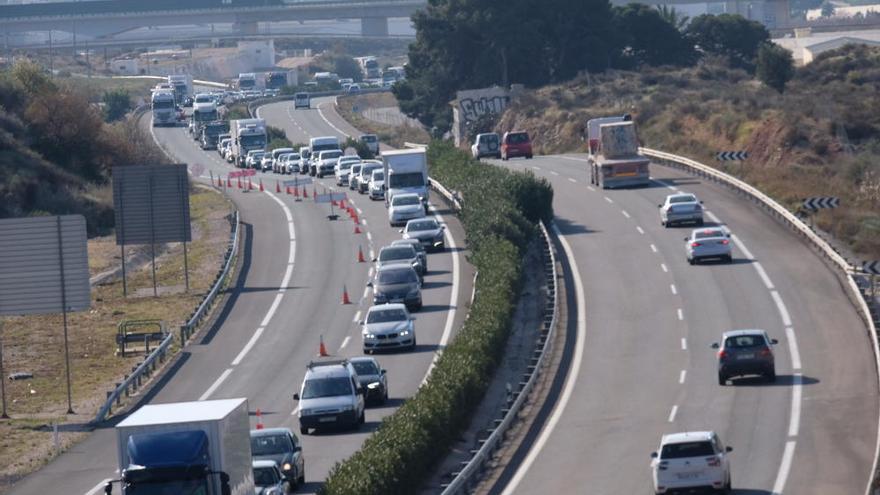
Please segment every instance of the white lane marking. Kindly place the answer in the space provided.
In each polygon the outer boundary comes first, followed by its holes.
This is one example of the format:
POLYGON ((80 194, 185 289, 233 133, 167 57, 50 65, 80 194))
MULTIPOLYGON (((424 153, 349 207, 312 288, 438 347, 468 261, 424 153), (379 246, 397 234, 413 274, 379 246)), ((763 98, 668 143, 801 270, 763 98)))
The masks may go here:
POLYGON ((283 298, 283 293, 278 293, 275 298, 267 313, 262 321, 260 326, 267 326, 271 320, 280 305, 281 301, 283 298))
POLYGON ((663 271, 668 273, 668 267, 664 264, 666 263, 661 263, 660 266, 663 271))
POLYGON ((684 319, 683 310, 680 308, 678 308, 677 311, 678 320, 683 321, 684 319))
POLYGON ((803 382, 801 373, 795 373, 793 376, 791 408, 788 435, 790 437, 795 437, 798 435, 800 422, 802 398, 802 386, 803 382))
POLYGON ((611 203, 615 202, 610 198, 611 197, 606 196, 604 198, 606 202, 611 203))
POLYGON ((297 405, 293 410, 291 413, 291 416, 296 416, 299 410, 299 405, 297 405))
POLYGON ((684 384, 685 383, 687 371, 686 370, 682 370, 680 371, 679 382, 680 384, 684 384))
POLYGON ((346 336, 341 345, 339 349, 340 351, 346 347, 350 341, 351 337, 350 336, 346 336))
POLYGON ((721 224, 720 223, 722 222, 720 220, 713 212, 706 210, 705 213, 713 222, 721 224))
POLYGON ((636 226, 636 230, 642 235, 646 234, 642 227, 638 226, 636 226))
POLYGON ((357 323, 360 321, 361 317, 361 310, 358 310, 355 315, 352 322, 357 323))
POLYGON ((687 350, 687 342, 686 338, 681 338, 681 349, 683 350, 687 350))
POLYGON ((594 192, 596 191, 594 187, 588 185, 587 188, 589 191, 594 192))
POLYGON ((501 495, 510 495, 514 493, 518 485, 527 474, 559 422, 573 393, 582 363, 583 359, 586 336, 586 308, 584 287, 573 251, 569 244, 556 225, 552 224, 552 230, 560 241, 571 269, 575 285, 575 293, 577 312, 577 335, 574 347, 575 351, 565 382, 563 391, 556 406, 542 431, 525 458, 503 491, 501 495))
POLYGON ((786 442, 785 448, 783 454, 782 460, 773 489, 773 495, 781 495, 783 491, 791 466, 796 443, 795 441, 791 440, 786 442))
POLYGON ((760 262, 754 262, 753 265, 755 269, 758 273, 768 290, 772 290, 775 288, 773 284, 760 262))
POLYGON ((111 478, 106 478, 100 482, 94 487, 84 494, 87 495, 94 495, 101 491, 108 481, 111 481, 111 478))
POLYGON ((537 171, 541 170, 541 167, 535 166, 530 167, 534 170, 538 170, 537 171))
POLYGON ((670 284, 670 288, 673 295, 677 295, 677 290, 675 284, 670 284))
POLYGON ((294 223, 291 221, 289 222, 288 223, 288 228, 289 238, 294 240, 295 236, 294 223))
POLYGON ((372 278, 374 273, 374 267, 371 266, 369 270, 368 271, 368 278, 372 278))
POLYGON ((789 326, 785 328, 786 337, 789 342, 789 348, 791 357, 792 367, 795 370, 801 370, 801 362, 795 334, 792 327, 789 326))
POLYGON ((231 363, 232 366, 236 366, 240 363, 255 344, 265 330, 265 327, 261 326, 256 331, 251 338, 237 356, 231 363))
POLYGON ((232 373, 233 369, 228 367, 209 388, 200 396, 199 401, 203 401, 209 398, 216 390, 228 377, 232 373))
POLYGON ((627 218, 631 218, 630 214, 625 210, 622 210, 622 214, 627 218))
POLYGON ((366 298, 369 294, 369 287, 365 287, 363 293, 362 298, 366 298))
POLYGON ((653 244, 650 244, 650 246, 651 250, 655 253, 659 252, 658 251, 657 247, 653 244))
POLYGON ((296 248, 295 250, 296 245, 296 241, 291 239, 290 243, 289 252, 288 264, 290 265, 294 264, 295 260, 296 248))
POLYGON ((356 207, 356 211, 357 211, 359 215, 363 214, 363 211, 360 209, 362 208, 356 207))
POLYGON ((552 155, 552 157, 574 161, 585 162, 589 162, 589 160, 581 158, 574 157, 562 155, 552 155))
POLYGON ((360 222, 365 226, 369 225, 368 224, 368 222, 366 218, 362 219, 360 219, 360 222))
POLYGON ((573 178, 568 178, 569 181, 573 183, 577 183, 577 180, 573 178))
POLYGON ((326 123, 336 131, 346 137, 351 137, 351 135, 345 132, 341 129, 328 120, 321 109, 322 105, 317 105, 317 109, 320 116, 326 123))
POLYGON ((371 232, 368 231, 366 234, 368 241, 372 242, 372 236, 371 232))
MULTIPOLYGON (((460 287, 460 267, 459 253, 454 239, 449 229, 446 229, 444 234, 448 248, 452 255, 453 266, 452 267, 452 289, 450 294, 449 309, 447 313, 447 317, 442 335, 433 359, 422 381, 422 385, 426 382, 436 363, 442 353, 445 349, 450 338, 453 330, 454 319, 457 312, 457 303, 460 287)), ((442 218, 432 206, 433 214, 438 223, 445 223, 442 218)))
POLYGON ((783 325, 787 327, 792 325, 791 319, 787 309, 779 294, 775 289, 770 292, 779 312, 783 322, 783 325))
POLYGON ((730 237, 741 251, 742 251, 746 258, 754 260, 754 256, 752 254, 735 234, 732 234, 730 237))
POLYGON ((284 293, 287 289, 293 272, 294 264, 292 261, 287 266, 284 277, 283 277, 281 285, 279 289, 279 293, 284 293))
POLYGON ((373 249, 371 248, 369 251, 369 256, 371 260, 375 258, 375 253, 373 249))
POLYGON ((560 175, 559 173, 555 171, 551 171, 550 173, 555 176, 559 176, 560 175))
POLYGON ((678 405, 673 405, 670 414, 668 418, 668 422, 670 423, 674 422, 675 417, 678 409, 678 405))

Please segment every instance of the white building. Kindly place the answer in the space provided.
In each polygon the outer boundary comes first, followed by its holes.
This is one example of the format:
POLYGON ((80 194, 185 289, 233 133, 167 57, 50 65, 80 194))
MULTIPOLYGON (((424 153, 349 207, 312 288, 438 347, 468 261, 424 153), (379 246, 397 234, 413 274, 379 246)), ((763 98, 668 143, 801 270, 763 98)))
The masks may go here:
POLYGON ((238 59, 251 66, 247 70, 252 71, 260 69, 268 69, 275 66, 275 55, 274 40, 269 40, 247 41, 238 41, 238 59))

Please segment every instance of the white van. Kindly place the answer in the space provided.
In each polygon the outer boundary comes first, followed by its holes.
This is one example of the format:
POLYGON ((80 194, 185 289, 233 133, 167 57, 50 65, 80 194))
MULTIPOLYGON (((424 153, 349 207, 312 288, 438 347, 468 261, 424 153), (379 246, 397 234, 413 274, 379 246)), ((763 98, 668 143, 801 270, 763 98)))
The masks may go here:
POLYGON ((294 98, 294 109, 304 108, 309 109, 310 107, 310 94, 305 92, 298 92, 300 93, 295 93, 294 98))
POLYGON ((315 176, 317 172, 317 161, 319 157, 319 153, 322 151, 337 150, 341 149, 340 141, 338 137, 332 136, 312 137, 309 142, 309 150, 311 162, 309 168, 309 174, 315 176))

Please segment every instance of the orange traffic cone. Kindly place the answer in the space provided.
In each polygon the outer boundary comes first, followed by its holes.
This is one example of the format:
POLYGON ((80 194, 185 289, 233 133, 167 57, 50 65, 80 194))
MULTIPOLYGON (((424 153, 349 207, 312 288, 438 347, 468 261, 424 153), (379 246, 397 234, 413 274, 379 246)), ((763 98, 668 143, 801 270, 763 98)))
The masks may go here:
POLYGON ((261 179, 260 178, 259 186, 259 190, 260 192, 264 192, 264 187, 261 179))
POLYGON ((262 414, 260 409, 258 408, 256 411, 257 422, 255 428, 255 429, 260 430, 264 428, 264 424, 262 422, 262 414))
POLYGON ((222 188, 222 178, 218 176, 217 181, 217 186, 218 188, 222 188))
POLYGON ((332 193, 331 195, 331 204, 334 206, 338 206, 338 204, 336 200, 332 199, 332 193))
MULTIPOLYGON (((276 183, 276 193, 281 193, 280 183, 277 180, 276 183)), ((289 187, 288 189, 288 195, 289 193, 289 187)))
POLYGON ((358 225, 356 222, 354 230, 354 234, 358 234, 362 233, 359 227, 359 223, 358 225))
POLYGON ((359 244, 357 260, 360 264, 361 263, 365 262, 365 260, 363 252, 361 247, 359 244))
POLYGON ((321 334, 320 338, 319 351, 319 357, 328 357, 329 353, 327 352, 326 347, 323 340, 323 336, 321 334))
POLYGON ((348 292, 347 293, 347 288, 344 284, 342 299, 340 304, 346 305, 351 303, 348 292))
POLYGON ((312 197, 314 199, 316 199, 317 195, 316 190, 313 186, 312 197))
POLYGON ((254 187, 250 178, 248 178, 248 190, 254 190, 254 187))
POLYGON ((286 188, 286 192, 289 196, 290 195, 292 194, 291 189, 289 186, 287 187, 286 188))
POLYGON ((348 208, 347 207, 344 199, 343 199, 339 201, 339 208, 344 210, 348 208))
POLYGON ((302 193, 303 198, 309 198, 307 189, 303 186, 302 193))
MULTIPOLYGON (((295 187, 294 186, 292 195, 293 194, 295 198, 299 199, 299 189, 295 187)), ((290 193, 290 188, 288 188, 288 193, 290 193)))
POLYGON ((238 189, 242 189, 242 182, 240 177, 239 176, 237 183, 238 189))
POLYGON ((227 188, 231 188, 232 186, 231 178, 228 177, 227 180, 227 188))

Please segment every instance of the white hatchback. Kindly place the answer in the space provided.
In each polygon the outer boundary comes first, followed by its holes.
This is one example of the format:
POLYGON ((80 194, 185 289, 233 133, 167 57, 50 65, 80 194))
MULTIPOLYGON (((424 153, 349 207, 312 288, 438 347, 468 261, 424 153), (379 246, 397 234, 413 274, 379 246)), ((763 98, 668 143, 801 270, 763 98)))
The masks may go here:
POLYGON ((732 447, 725 447, 715 433, 710 431, 667 434, 662 437, 659 450, 651 454, 652 460, 651 464, 654 494, 663 494, 683 489, 710 489, 729 494, 731 487, 731 479, 730 468, 727 454, 732 451, 732 447))

